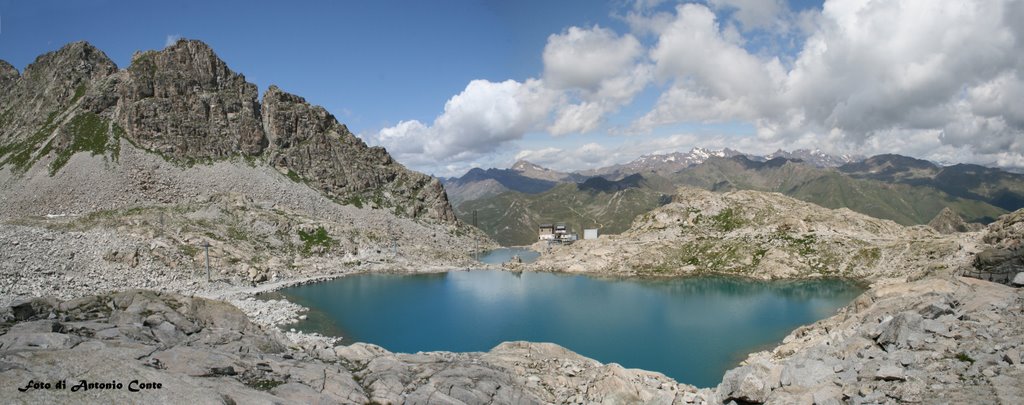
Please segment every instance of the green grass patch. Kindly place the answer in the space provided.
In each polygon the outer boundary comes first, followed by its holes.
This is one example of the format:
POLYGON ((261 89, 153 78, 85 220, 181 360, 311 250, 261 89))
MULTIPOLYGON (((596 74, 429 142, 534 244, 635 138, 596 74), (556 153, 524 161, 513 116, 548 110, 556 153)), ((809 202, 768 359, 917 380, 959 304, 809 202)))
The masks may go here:
POLYGON ((23 173, 33 166, 43 154, 34 153, 38 149, 40 144, 50 136, 58 125, 54 122, 59 113, 55 111, 49 114, 45 122, 40 129, 24 140, 0 147, 0 158, 7 157, 3 160, 0 160, 0 169, 9 164, 13 166, 12 171, 15 173, 23 173))
POLYGON ((868 266, 872 266, 876 264, 880 260, 881 254, 881 249, 877 247, 873 247, 869 248, 860 248, 854 257, 854 260, 864 263, 864 265, 868 266))
POLYGON ((343 204, 355 206, 357 208, 363 208, 363 202, 360 196, 356 195, 354 195, 342 200, 343 204))
POLYGON ((76 87, 74 95, 70 103, 71 104, 73 104, 81 98, 85 94, 86 90, 86 88, 85 83, 81 83, 76 87))
POLYGON ((178 247, 179 251, 184 255, 191 258, 196 256, 199 252, 199 247, 188 244, 179 244, 178 247))
POLYGON ((115 123, 113 126, 113 138, 111 141, 110 146, 111 156, 112 160, 116 162, 119 161, 120 152, 121 148, 120 139, 126 135, 125 130, 119 125, 115 123))
POLYGON ((962 362, 974 363, 975 361, 974 359, 964 352, 957 353, 954 357, 958 360, 962 362))
POLYGON ((737 212, 732 208, 728 208, 713 216, 711 218, 714 227, 723 232, 728 232, 739 228, 743 226, 744 222, 737 212))
POLYGON ((817 241, 815 234, 809 234, 799 237, 795 237, 787 233, 776 233, 777 238, 787 243, 791 247, 795 248, 797 252, 800 256, 808 256, 813 254, 816 252, 815 245, 817 241))
POLYGON ((227 235, 230 239, 242 241, 249 241, 249 236, 239 228, 235 226, 230 226, 227 230, 227 235))
POLYGON ((59 151, 50 166, 50 176, 54 175, 60 171, 73 155, 79 152, 88 152, 92 155, 104 155, 108 147, 108 130, 109 122, 93 113, 84 113, 73 118, 66 128, 71 137, 71 144, 59 151))
POLYGON ((310 253, 314 246, 322 246, 327 248, 334 244, 334 240, 329 236, 324 228, 321 226, 312 232, 308 232, 301 230, 298 231, 298 235, 303 243, 303 252, 310 253))
MULTIPOLYGON (((677 269, 687 265, 696 267, 698 272, 735 273, 742 273, 751 271, 753 267, 741 260, 749 255, 754 255, 754 262, 759 260, 757 251, 751 252, 748 243, 715 239, 698 239, 683 243, 666 256, 666 262, 658 264, 647 270, 659 271, 660 268, 677 269)), ((764 255, 766 250, 759 254, 764 255)))
POLYGON ((768 251, 768 249, 762 248, 756 248, 752 256, 752 267, 758 266, 768 251))

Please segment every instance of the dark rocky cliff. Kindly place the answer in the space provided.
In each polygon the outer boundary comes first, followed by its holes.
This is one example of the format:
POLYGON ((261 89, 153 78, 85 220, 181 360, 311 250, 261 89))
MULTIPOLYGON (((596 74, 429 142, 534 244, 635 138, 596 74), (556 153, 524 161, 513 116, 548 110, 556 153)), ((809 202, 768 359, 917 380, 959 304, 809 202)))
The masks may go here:
POLYGON ((239 156, 274 167, 293 180, 303 182, 340 202, 391 210, 399 215, 454 223, 455 218, 444 189, 437 179, 408 169, 393 160, 384 148, 369 147, 324 109, 271 85, 260 102, 257 86, 229 68, 205 42, 182 40, 162 50, 135 53, 129 68, 121 70, 101 51, 86 42, 76 42, 39 57, 20 74, 13 66, 0 60, 0 170, 8 169, 19 176, 41 162, 49 162, 50 176, 61 170, 71 154, 86 151, 107 156, 116 161, 121 137, 138 147, 187 165, 239 156))

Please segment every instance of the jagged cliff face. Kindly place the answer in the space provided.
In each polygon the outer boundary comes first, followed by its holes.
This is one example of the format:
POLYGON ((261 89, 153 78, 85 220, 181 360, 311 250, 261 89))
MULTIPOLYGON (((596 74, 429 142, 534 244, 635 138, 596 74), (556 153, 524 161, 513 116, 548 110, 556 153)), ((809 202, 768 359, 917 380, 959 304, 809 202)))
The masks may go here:
POLYGON ((21 74, 11 65, 0 60, 0 168, 21 176, 40 162, 48 162, 50 175, 59 172, 72 154, 80 152, 105 155, 116 161, 122 138, 136 146, 184 164, 195 164, 239 155, 271 165, 295 181, 303 182, 339 201, 354 205, 389 209, 400 215, 449 222, 456 220, 440 181, 410 170, 395 162, 383 148, 367 146, 323 108, 311 105, 301 98, 271 86, 260 103, 257 87, 232 70, 207 45, 198 41, 182 40, 162 50, 136 53, 129 68, 121 70, 101 51, 84 42, 71 43, 57 51, 42 55, 21 74))
POLYGON ((184 158, 216 158, 241 153, 247 155, 260 155, 266 143, 260 120, 257 86, 245 81, 245 77, 232 71, 204 43, 192 41, 182 41, 161 51, 137 53, 117 89, 119 99, 117 104, 119 121, 129 136, 145 148, 184 158))

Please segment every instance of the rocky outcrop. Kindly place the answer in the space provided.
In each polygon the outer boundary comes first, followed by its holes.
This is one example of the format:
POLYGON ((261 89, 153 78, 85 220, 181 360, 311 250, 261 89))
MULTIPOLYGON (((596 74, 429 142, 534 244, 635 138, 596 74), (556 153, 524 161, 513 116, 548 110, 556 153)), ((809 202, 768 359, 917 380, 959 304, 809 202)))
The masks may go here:
POLYGON ((203 42, 183 40, 160 51, 148 51, 135 54, 119 86, 118 121, 131 139, 143 147, 181 159, 219 158, 240 153, 251 156, 260 155, 266 143, 260 121, 257 87, 232 70, 203 42))
POLYGON ((928 226, 943 234, 949 234, 961 232, 967 232, 978 231, 984 229, 984 225, 975 223, 967 223, 956 211, 946 206, 942 211, 933 218, 928 224, 928 226))
POLYGON ((965 278, 953 279, 931 279, 871 289, 835 316, 798 329, 784 339, 781 345, 770 351, 751 354, 743 365, 728 372, 716 390, 716 402, 765 403, 867 404, 890 403, 1021 403, 1024 399, 1024 370, 1020 354, 1024 347, 1024 315, 1020 310, 1024 300, 1018 290, 992 283, 965 278))
POLYGON ((962 275, 1007 284, 1024 285, 1024 280, 1020 279, 1024 273, 1024 208, 1012 213, 1001 216, 998 220, 989 225, 982 236, 983 250, 976 255, 971 267, 965 269, 962 275))
POLYGON ((102 52, 86 42, 77 42, 66 45, 57 51, 41 55, 19 75, 14 67, 4 62, 0 68, 0 86, 4 91, 0 93, 0 159, 0 166, 7 166, 13 156, 22 153, 28 155, 37 151, 56 127, 54 123, 67 116, 62 113, 82 97, 92 83, 100 81, 117 71, 117 66, 102 52))
POLYGON ((710 392, 679 384, 661 374, 623 368, 615 364, 604 365, 550 343, 506 342, 485 353, 446 353, 394 354, 372 344, 296 346, 280 333, 253 325, 238 309, 224 302, 137 290, 90 297, 64 302, 41 298, 20 302, 0 311, 0 387, 28 389, 6 396, 21 403, 111 402, 242 403, 442 404, 513 403, 531 404, 556 403, 654 404, 703 403, 710 392), (74 389, 80 382, 112 384, 110 388, 74 389), (67 380, 67 388, 54 388, 55 381, 67 380), (31 388, 33 382, 50 384, 50 388, 31 388))
POLYGON ((9 93, 9 88, 15 83, 20 76, 20 72, 12 65, 6 61, 0 60, 0 90, 5 94, 9 93))
POLYGON ((271 165, 294 181, 304 183, 342 203, 386 209, 398 215, 449 223, 457 221, 441 184, 434 178, 409 170, 393 160, 383 148, 368 146, 325 110, 272 86, 259 102, 257 87, 229 68, 206 44, 198 41, 182 40, 161 50, 135 53, 128 68, 120 71, 103 52, 81 41, 39 57, 22 75, 8 65, 0 67, 0 87, 8 89, 0 97, 0 170, 8 169, 16 178, 39 166, 49 170, 35 170, 26 176, 51 176, 60 172, 73 154, 86 151, 117 163, 122 140, 129 141, 124 147, 138 147, 188 167, 237 156, 271 165))
POLYGON ((452 222, 455 218, 443 188, 437 179, 407 170, 393 160, 382 147, 368 147, 322 107, 309 105, 303 98, 282 91, 272 85, 264 95, 262 107, 262 119, 269 146, 267 152, 270 163, 281 170, 292 173, 334 196, 362 204, 395 208, 397 212, 416 217, 424 216, 452 222))
POLYGON ((620 235, 602 235, 598 240, 580 240, 569 246, 537 246, 538 251, 550 251, 528 267, 540 270, 658 276, 723 273, 763 279, 781 279, 815 277, 843 277, 870 280, 899 280, 916 279, 929 274, 951 274, 970 263, 976 241, 970 234, 942 235, 926 227, 906 227, 887 220, 877 219, 845 209, 832 210, 774 193, 747 191, 717 193, 691 188, 680 188, 671 203, 636 218, 629 230, 620 235))

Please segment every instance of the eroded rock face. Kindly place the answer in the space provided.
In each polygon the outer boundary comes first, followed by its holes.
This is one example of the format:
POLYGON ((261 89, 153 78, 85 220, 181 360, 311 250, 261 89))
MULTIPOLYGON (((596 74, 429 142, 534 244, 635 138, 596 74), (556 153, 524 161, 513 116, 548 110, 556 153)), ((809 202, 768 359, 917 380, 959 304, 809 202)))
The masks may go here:
POLYGON ((262 110, 262 119, 269 146, 267 153, 270 163, 281 170, 292 173, 337 198, 347 198, 354 202, 381 207, 394 207, 397 212, 416 217, 426 216, 452 222, 455 218, 440 182, 428 176, 409 171, 393 160, 382 147, 369 147, 354 135, 322 107, 310 105, 301 97, 285 92, 272 85, 264 95, 262 110))
POLYGON ((203 42, 183 40, 160 51, 149 51, 135 54, 126 72, 126 78, 118 90, 120 97, 119 121, 131 138, 147 149, 156 150, 178 158, 218 158, 240 153, 252 156, 260 154, 265 146, 259 115, 258 92, 255 85, 247 82, 243 76, 234 72, 203 42))
POLYGON ((0 60, 0 89, 6 94, 11 85, 13 85, 20 76, 20 72, 12 65, 5 61, 0 60))
MULTIPOLYGON (((40 56, 19 75, 16 69, 7 62, 0 62, 0 114, 0 151, 14 141, 32 136, 49 122, 55 121, 61 111, 68 109, 73 103, 80 99, 91 83, 101 81, 118 71, 116 65, 100 50, 85 42, 76 42, 67 45, 58 50, 40 56)), ((4 156, 0 155, 0 162, 4 161, 4 156)))
POLYGON ((985 280, 1008 284, 1019 285, 1013 281, 1020 273, 1024 272, 1024 208, 1017 211, 1004 215, 988 226, 983 235, 982 240, 984 244, 981 251, 975 257, 971 268, 964 271, 964 275, 985 280))
POLYGON ((398 215, 447 222, 457 221, 442 186, 435 178, 411 171, 394 161, 384 148, 367 146, 324 109, 272 86, 260 103, 257 87, 229 68, 208 45, 198 41, 182 40, 161 50, 135 53, 128 68, 120 71, 104 53, 82 41, 41 56, 20 75, 10 64, 0 63, 0 159, 0 171, 7 167, 15 174, 24 173, 40 162, 60 161, 49 165, 50 175, 59 172, 70 155, 85 150, 116 162, 121 137, 144 149, 188 165, 237 156, 274 166, 283 174, 344 203, 390 210, 398 215))

